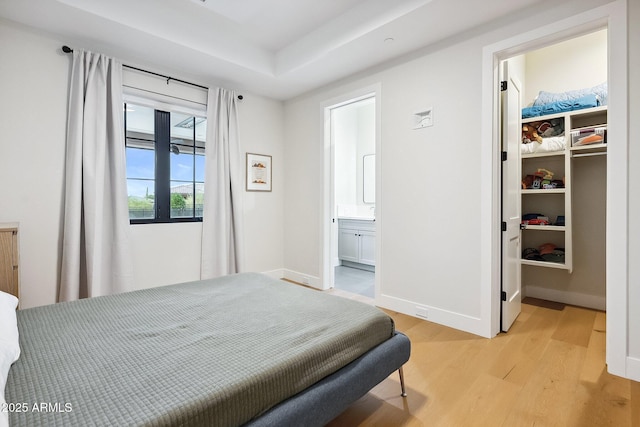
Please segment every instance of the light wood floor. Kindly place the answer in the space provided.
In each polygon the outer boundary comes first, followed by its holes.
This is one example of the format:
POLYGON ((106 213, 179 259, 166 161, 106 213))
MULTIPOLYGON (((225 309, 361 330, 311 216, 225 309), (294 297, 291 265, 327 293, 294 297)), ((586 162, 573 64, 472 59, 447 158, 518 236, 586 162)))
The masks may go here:
POLYGON ((640 426, 640 383, 607 374, 605 367, 605 313, 592 310, 527 299, 522 307, 522 312, 509 332, 490 340, 401 314, 388 312, 395 320, 397 329, 408 335, 412 342, 412 355, 404 370, 408 396, 401 399, 398 374, 392 375, 330 423, 329 427, 378 426, 382 427, 409 426, 633 426, 640 426))

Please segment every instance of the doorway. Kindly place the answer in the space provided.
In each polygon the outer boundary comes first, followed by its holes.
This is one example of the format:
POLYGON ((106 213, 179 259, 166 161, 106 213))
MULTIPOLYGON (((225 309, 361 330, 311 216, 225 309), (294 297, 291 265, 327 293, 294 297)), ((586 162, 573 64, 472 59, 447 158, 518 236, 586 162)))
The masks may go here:
POLYGON ((374 301, 378 279, 379 203, 377 185, 380 179, 377 169, 379 158, 376 154, 379 147, 379 110, 377 103, 379 88, 375 86, 329 101, 323 105, 325 128, 324 161, 325 165, 324 192, 324 221, 323 289, 331 288, 374 301))
POLYGON ((482 139, 486 142, 481 151, 482 164, 486 166, 481 177, 492 184, 483 187, 481 191, 481 223, 485 232, 481 261, 488 266, 481 280, 483 307, 487 307, 487 316, 483 318, 487 336, 496 336, 500 330, 501 220, 500 144, 498 127, 500 122, 498 103, 500 81, 498 71, 500 61, 526 51, 605 27, 608 29, 608 77, 610 96, 608 103, 608 139, 617 143, 610 143, 607 150, 606 279, 607 335, 606 356, 607 368, 610 373, 629 378, 640 372, 640 365, 629 353, 631 310, 629 300, 629 186, 628 182, 629 162, 627 155, 629 148, 628 102, 628 50, 626 2, 616 1, 595 9, 574 15, 560 22, 539 27, 534 31, 516 35, 483 48, 482 127, 482 139))
POLYGON ((334 207, 338 224, 337 253, 332 257, 335 261, 334 274, 334 288, 374 299, 375 277, 375 96, 359 99, 331 109, 331 136, 334 155, 333 179, 334 207))
POLYGON ((503 236, 501 329, 507 331, 519 313, 521 297, 529 297, 601 310, 606 310, 606 245, 605 224, 607 173, 606 157, 607 95, 607 29, 604 28, 518 55, 502 61, 503 89, 503 150, 509 154, 502 160, 503 216, 503 236), (572 97, 592 101, 567 109, 567 103, 559 104, 556 99, 572 97), (524 178, 534 178, 538 173, 547 175, 549 183, 539 189, 524 178), (590 132, 602 132, 592 136, 599 139, 599 144, 580 145, 579 137, 590 132), (541 105, 553 106, 551 113, 538 111, 541 105), (526 119, 521 119, 521 106, 529 113, 526 119), (514 76, 523 85, 513 84, 514 76), (521 104, 507 111, 515 103, 521 104), (519 171, 515 175, 504 172, 519 171))

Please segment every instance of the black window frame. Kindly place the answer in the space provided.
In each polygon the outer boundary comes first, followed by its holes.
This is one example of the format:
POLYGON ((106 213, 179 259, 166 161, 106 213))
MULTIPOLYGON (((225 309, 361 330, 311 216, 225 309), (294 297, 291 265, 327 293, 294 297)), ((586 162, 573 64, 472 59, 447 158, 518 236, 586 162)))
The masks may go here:
MULTIPOLYGON (((171 111, 165 111, 154 108, 154 139, 155 173, 154 186, 155 193, 154 218, 130 218, 130 224, 147 224, 170 223, 202 222, 202 216, 196 216, 197 209, 195 201, 196 184, 200 181, 196 181, 196 116, 191 116, 194 121, 192 137, 194 153, 193 164, 193 179, 194 195, 193 214, 189 217, 171 217, 171 157, 172 152, 171 131, 171 111)), ((124 102, 124 134, 125 148, 127 145, 127 103, 124 102)))

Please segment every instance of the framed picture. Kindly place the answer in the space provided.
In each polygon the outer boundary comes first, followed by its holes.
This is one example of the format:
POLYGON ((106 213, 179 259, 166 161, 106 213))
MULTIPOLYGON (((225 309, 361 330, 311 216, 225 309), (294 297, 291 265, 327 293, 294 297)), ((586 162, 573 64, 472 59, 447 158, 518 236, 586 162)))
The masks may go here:
POLYGON ((246 153, 246 191, 272 191, 272 156, 250 153, 246 153))

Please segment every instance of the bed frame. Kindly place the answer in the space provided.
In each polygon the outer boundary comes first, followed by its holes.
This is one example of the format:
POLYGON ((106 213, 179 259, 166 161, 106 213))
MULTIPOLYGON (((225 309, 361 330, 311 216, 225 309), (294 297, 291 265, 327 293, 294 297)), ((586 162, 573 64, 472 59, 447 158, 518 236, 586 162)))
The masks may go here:
POLYGON ((266 427, 270 426, 289 427, 295 427, 303 425, 307 427, 324 426, 394 372, 398 370, 400 376, 401 390, 401 396, 406 396, 402 366, 409 360, 411 346, 409 340, 404 334, 397 332, 393 337, 382 343, 348 365, 298 394, 274 407, 259 417, 245 424, 246 427, 266 427))

